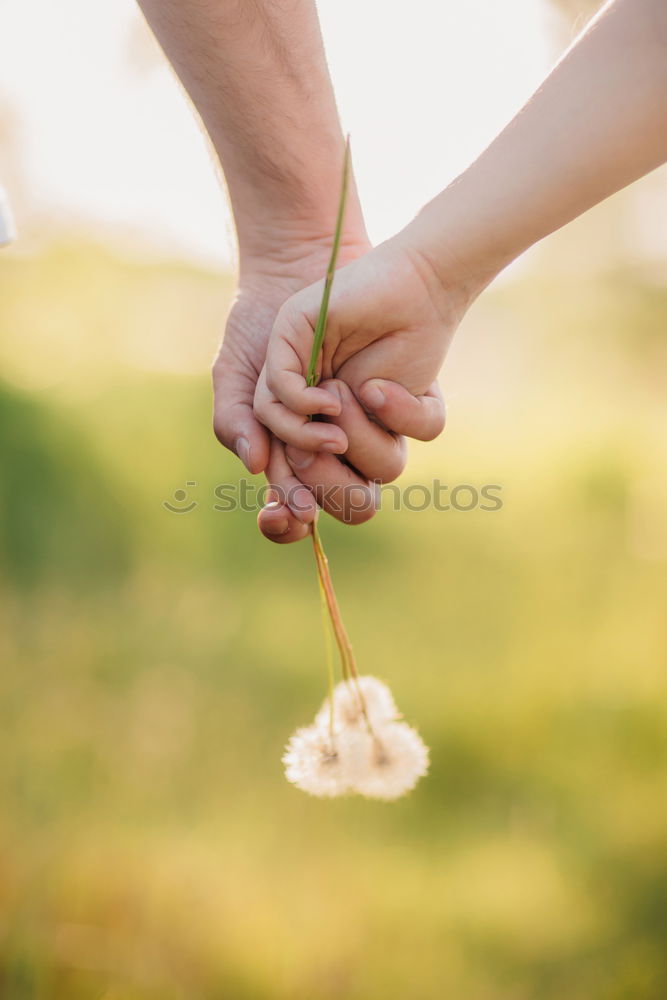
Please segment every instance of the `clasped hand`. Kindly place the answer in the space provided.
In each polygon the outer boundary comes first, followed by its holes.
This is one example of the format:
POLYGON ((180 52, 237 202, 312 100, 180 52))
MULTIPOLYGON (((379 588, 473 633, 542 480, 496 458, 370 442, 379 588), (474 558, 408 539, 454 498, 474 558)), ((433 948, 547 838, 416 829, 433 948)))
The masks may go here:
POLYGON ((445 290, 426 259, 405 241, 397 237, 372 251, 365 240, 344 240, 332 291, 318 387, 307 387, 305 378, 324 282, 308 282, 325 271, 328 248, 325 241, 315 241, 281 261, 266 255, 259 266, 242 270, 239 294, 229 317, 223 345, 214 366, 215 430, 220 441, 237 453, 251 473, 264 472, 271 489, 269 502, 260 513, 257 523, 265 537, 284 544, 305 537, 319 507, 348 524, 358 524, 371 518, 376 510, 378 484, 396 479, 407 462, 405 436, 430 441, 443 430, 445 418, 444 403, 435 379, 465 304, 445 290))

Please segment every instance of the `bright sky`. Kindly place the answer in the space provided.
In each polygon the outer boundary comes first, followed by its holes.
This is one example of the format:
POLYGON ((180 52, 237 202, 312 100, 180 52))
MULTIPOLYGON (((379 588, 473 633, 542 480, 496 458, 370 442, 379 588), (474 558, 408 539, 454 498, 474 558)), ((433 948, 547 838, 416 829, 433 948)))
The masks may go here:
MULTIPOLYGON (((0 109, 7 108, 18 117, 23 202, 30 213, 129 229, 166 253, 214 263, 230 263, 234 254, 227 206, 207 148, 185 100, 167 67, 148 58, 136 5, 128 0, 1 0, 0 5, 0 109)), ((555 56, 552 15, 545 0, 400 0, 320 0, 319 6, 326 46, 344 125, 351 132, 357 175, 372 238, 381 240, 406 223, 419 207, 472 160, 535 88, 555 56)))

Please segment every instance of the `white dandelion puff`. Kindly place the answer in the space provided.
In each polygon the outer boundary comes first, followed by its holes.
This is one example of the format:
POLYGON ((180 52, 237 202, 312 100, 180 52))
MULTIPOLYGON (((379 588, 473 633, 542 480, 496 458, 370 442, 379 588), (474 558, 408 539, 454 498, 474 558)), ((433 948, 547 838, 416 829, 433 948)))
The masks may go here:
POLYGON ((418 733, 404 722, 389 722, 375 730, 373 736, 369 736, 364 748, 365 752, 363 761, 355 760, 354 789, 364 797, 388 800, 397 799, 412 789, 427 772, 429 763, 429 752, 418 733))
MULTIPOLYGON (((359 725, 366 725, 363 708, 364 704, 370 725, 380 724, 400 718, 400 714, 397 709, 391 692, 387 685, 374 676, 367 675, 340 682, 335 688, 333 694, 334 716, 334 728, 339 729, 359 725)), ((315 725, 325 728, 330 723, 330 701, 327 697, 315 719, 315 725)))
POLYGON ((333 797, 347 794, 353 790, 353 781, 357 771, 357 764, 364 753, 358 745, 360 734, 346 730, 332 736, 325 727, 315 725, 297 729, 290 739, 282 759, 287 780, 304 791, 318 797, 333 797))

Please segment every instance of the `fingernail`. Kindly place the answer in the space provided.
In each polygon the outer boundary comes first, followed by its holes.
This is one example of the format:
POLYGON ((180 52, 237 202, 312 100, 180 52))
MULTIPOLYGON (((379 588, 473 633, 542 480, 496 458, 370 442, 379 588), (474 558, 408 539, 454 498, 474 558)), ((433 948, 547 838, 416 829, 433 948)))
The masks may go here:
POLYGON ((302 470, 310 466, 316 457, 316 453, 289 446, 286 449, 286 456, 293 469, 298 470, 302 470))
POLYGON ((380 408, 385 403, 385 397, 384 393, 378 385, 370 382, 364 389, 362 394, 365 404, 372 409, 380 408))
POLYGON ((325 391, 334 396, 338 400, 342 401, 342 398, 339 386, 338 386, 334 380, 332 382, 324 386, 325 391))
POLYGON ((341 454, 344 450, 343 446, 339 442, 331 441, 325 441, 319 445, 319 449, 326 452, 330 453, 334 453, 341 454))
POLYGON ((249 471, 250 471, 250 448, 248 440, 244 437, 237 437, 234 443, 234 451, 249 471))
POLYGON ((340 414, 341 410, 342 398, 339 388, 335 383, 333 383, 323 387, 325 391, 333 397, 337 402, 324 406, 321 412, 324 415, 336 416, 340 414))

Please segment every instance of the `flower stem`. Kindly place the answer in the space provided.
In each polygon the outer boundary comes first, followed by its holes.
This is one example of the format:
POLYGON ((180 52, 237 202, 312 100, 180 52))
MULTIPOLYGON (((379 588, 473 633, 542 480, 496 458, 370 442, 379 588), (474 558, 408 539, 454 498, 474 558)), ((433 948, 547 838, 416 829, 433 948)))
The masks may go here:
POLYGON ((329 568, 328 560, 322 545, 316 521, 312 524, 312 532, 313 544, 321 591, 324 595, 329 615, 340 654, 343 679, 353 684, 369 733, 374 736, 374 734, 367 711, 364 697, 359 684, 359 678, 352 646, 343 623, 329 568))
POLYGON ((318 579, 321 601, 322 624, 324 633, 328 686, 329 708, 329 734, 332 741, 334 736, 334 689, 335 685, 332 642, 331 637, 331 624, 328 613, 328 608, 326 596, 323 584, 318 571, 318 579))
MULTIPOLYGON (((370 733, 374 736, 358 679, 358 674, 350 641, 343 624, 326 557, 315 519, 312 525, 312 537, 323 609, 328 612, 340 656, 343 680, 354 683, 361 710, 370 733)), ((350 143, 348 135, 345 146, 341 186, 333 243, 324 284, 323 294, 316 324, 306 380, 308 386, 315 386, 319 380, 318 365, 325 338, 330 296, 341 239, 349 183, 350 163, 350 143)), ((329 645, 327 645, 327 665, 329 684, 330 714, 330 734, 333 738, 334 719, 333 704, 333 671, 329 645)), ((324 615, 325 641, 330 641, 326 619, 324 615)))
POLYGON ((328 561, 321 542, 316 522, 313 522, 312 533, 313 544, 320 585, 324 594, 327 608, 341 659, 342 672, 345 680, 356 674, 356 667, 351 645, 344 626, 340 612, 328 565, 328 561))
POLYGON ((326 275, 320 308, 315 328, 310 360, 306 380, 309 387, 315 386, 318 380, 317 368, 325 337, 329 301, 341 239, 349 182, 350 160, 350 141, 348 136, 346 140, 341 187, 334 237, 326 275))

